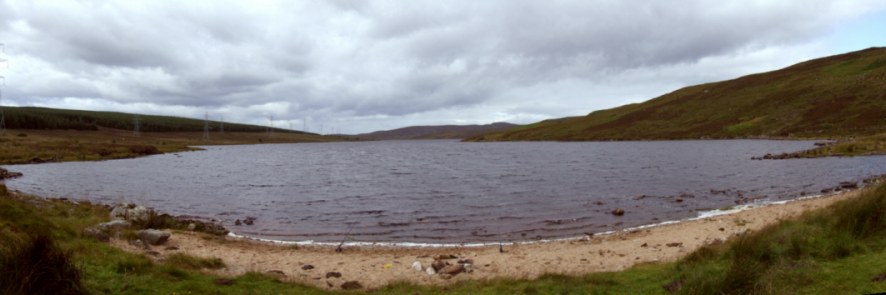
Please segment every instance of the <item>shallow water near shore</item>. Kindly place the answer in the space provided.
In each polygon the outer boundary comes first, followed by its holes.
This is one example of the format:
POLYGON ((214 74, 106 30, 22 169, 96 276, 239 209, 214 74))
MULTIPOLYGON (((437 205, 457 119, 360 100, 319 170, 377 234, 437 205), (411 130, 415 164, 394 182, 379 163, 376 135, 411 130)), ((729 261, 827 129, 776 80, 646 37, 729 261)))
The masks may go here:
POLYGON ((845 181, 855 181, 886 173, 886 156, 760 161, 750 160, 754 156, 796 151, 813 147, 812 141, 727 140, 721 141, 459 143, 454 141, 389 141, 204 147, 206 151, 160 155, 143 158, 97 162, 60 163, 6 167, 24 173, 25 177, 7 181, 8 188, 43 196, 90 200, 104 203, 135 202, 175 215, 190 215, 221 220, 225 226, 239 235, 283 241, 424 243, 429 244, 481 243, 563 238, 696 217, 701 213, 747 201, 766 202, 786 200, 817 193, 845 181), (253 225, 234 225, 236 219, 256 218, 253 225), (626 214, 617 217, 609 212, 621 207, 626 214))

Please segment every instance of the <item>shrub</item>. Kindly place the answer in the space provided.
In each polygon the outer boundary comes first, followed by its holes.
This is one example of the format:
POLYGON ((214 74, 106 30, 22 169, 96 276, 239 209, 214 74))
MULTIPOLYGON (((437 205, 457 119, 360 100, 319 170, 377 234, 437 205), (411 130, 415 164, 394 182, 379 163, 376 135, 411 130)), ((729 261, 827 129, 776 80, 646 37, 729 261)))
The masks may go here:
POLYGON ((19 238, 8 234, 3 237, 5 241, 0 247, 0 293, 5 294, 86 294, 85 289, 82 284, 80 270, 73 265, 70 254, 60 249, 50 237, 45 235, 38 235, 34 237, 19 238))

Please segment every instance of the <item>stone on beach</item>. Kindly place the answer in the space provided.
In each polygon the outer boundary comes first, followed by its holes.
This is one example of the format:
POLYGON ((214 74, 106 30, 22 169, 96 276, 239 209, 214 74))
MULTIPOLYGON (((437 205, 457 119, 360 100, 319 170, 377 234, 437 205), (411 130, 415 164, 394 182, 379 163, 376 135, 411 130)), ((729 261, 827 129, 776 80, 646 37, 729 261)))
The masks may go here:
POLYGON ((621 208, 616 208, 611 211, 611 214, 617 216, 623 216, 625 214, 625 210, 621 208))
POLYGON ((426 273, 429 275, 435 275, 437 273, 435 269, 431 266, 428 266, 426 269, 426 273))
POLYGON ((138 231, 138 235, 139 239, 151 245, 160 245, 166 242, 170 238, 170 233, 165 231, 153 229, 142 230, 138 231))
POLYGON ((412 264, 411 268, 417 271, 421 271, 423 268, 421 263, 422 262, 416 261, 412 264))
POLYGON ((449 265, 442 268, 439 272, 441 274, 445 274, 454 276, 464 271, 465 267, 461 264, 457 264, 453 265, 449 265))

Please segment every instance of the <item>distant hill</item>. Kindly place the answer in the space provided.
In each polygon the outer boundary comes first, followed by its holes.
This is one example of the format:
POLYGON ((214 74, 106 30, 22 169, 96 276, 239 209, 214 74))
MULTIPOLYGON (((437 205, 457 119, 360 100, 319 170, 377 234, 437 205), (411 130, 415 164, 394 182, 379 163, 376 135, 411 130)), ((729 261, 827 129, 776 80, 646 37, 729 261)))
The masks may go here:
MULTIPOLYGON (((5 117, 6 127, 10 129, 63 130, 96 130, 103 128, 130 130, 134 129, 134 122, 135 114, 112 112, 106 112, 28 107, 7 107, 2 107, 5 117)), ((139 120, 139 130, 145 132, 203 132, 205 124, 204 120, 165 116, 137 115, 139 120)), ((224 123, 223 130, 233 132, 268 132, 268 127, 263 126, 229 123, 224 123)), ((210 129, 214 131, 221 129, 221 121, 209 121, 210 129)), ((275 131, 292 133, 309 134, 304 132, 279 129, 274 129, 275 131)))
POLYGON ((414 126, 385 131, 381 131, 351 136, 360 140, 402 140, 425 139, 462 139, 492 132, 507 130, 520 126, 521 125, 500 122, 486 125, 453 125, 431 126, 414 126))
POLYGON ((548 120, 505 131, 474 137, 468 140, 486 141, 511 140, 561 140, 565 141, 716 138, 861 136, 886 132, 886 48, 871 48, 864 50, 811 60, 775 71, 745 76, 731 80, 686 87, 639 104, 632 104, 606 110, 596 111, 584 116, 548 120))

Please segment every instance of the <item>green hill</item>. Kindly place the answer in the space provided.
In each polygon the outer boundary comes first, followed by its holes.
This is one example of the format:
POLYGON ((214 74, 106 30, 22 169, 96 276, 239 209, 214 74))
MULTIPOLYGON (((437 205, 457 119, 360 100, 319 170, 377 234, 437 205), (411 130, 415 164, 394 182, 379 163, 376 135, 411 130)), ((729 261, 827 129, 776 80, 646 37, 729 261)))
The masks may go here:
MULTIPOLYGON (((134 129, 134 119, 136 115, 127 113, 58 109, 31 107, 3 107, 7 129, 59 130, 96 130, 103 128, 130 130, 134 129)), ((203 132, 205 120, 166 116, 138 115, 139 123, 139 129, 144 132, 203 132)), ((269 127, 263 126, 228 123, 224 123, 223 130, 233 132, 267 132, 269 127)), ((218 130, 221 126, 221 122, 215 121, 210 121, 210 130, 218 130)), ((278 129, 274 131, 308 134, 303 132, 278 129)))
POLYGON ((502 132, 484 135, 468 139, 478 141, 540 140, 580 141, 587 140, 627 140, 774 137, 821 138, 826 137, 865 136, 886 132, 886 48, 871 48, 864 50, 807 61, 779 70, 746 76, 731 80, 686 87, 639 104, 633 104, 607 110, 597 111, 584 116, 548 120, 502 132))

